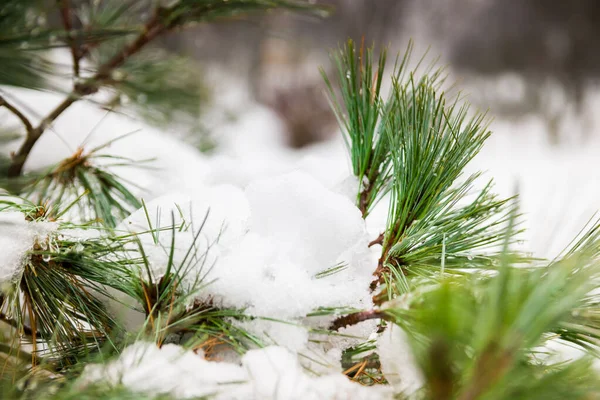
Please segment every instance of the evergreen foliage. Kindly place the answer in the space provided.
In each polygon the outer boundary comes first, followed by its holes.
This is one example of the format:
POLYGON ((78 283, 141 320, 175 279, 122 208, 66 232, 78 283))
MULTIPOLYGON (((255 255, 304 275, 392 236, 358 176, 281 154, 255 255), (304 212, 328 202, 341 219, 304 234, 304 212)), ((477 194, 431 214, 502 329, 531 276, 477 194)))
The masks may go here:
MULTIPOLYGON (((46 204, 59 205, 67 200, 73 201, 73 208, 78 209, 79 222, 98 222, 109 228, 115 228, 118 223, 132 212, 142 207, 140 201, 130 192, 126 185, 136 185, 131 182, 126 182, 110 170, 114 167, 134 167, 134 160, 99 153, 116 140, 112 140, 85 153, 82 147, 71 157, 66 159, 42 173, 27 177, 29 181, 24 187, 22 191, 27 198, 31 198, 38 204, 46 204), (101 166, 96 165, 99 160, 104 161, 101 166)), ((127 135, 115 139, 119 140, 127 135)), ((144 161, 137 161, 138 165, 144 161)))
POLYGON ((498 244, 504 239, 506 222, 514 204, 513 199, 499 199, 492 192, 491 181, 478 192, 474 187, 479 174, 463 177, 463 169, 479 151, 490 134, 483 114, 470 117, 468 105, 462 103, 459 94, 452 100, 440 89, 444 82, 443 69, 429 67, 419 74, 420 60, 414 70, 409 71, 412 42, 402 58, 398 58, 391 79, 391 91, 386 101, 381 94, 386 58, 385 48, 381 53, 375 66, 374 49, 362 46, 357 50, 350 40, 346 46, 334 55, 344 107, 337 101, 332 83, 324 74, 335 111, 345 136, 355 174, 359 181, 357 205, 365 217, 378 201, 389 194, 390 202, 387 228, 372 244, 381 244, 383 249, 372 288, 386 282, 387 293, 379 301, 410 290, 407 277, 438 276, 443 254, 445 273, 467 268, 488 268, 495 262, 498 244))

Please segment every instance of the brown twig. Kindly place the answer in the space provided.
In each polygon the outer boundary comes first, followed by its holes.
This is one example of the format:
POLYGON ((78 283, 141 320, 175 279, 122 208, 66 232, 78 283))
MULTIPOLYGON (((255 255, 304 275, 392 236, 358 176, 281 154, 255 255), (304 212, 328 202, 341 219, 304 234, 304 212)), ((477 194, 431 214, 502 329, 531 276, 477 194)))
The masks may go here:
MULTIPOLYGON (((100 67, 94 77, 87 81, 93 85, 110 78, 110 76, 113 70, 123 65, 128 58, 137 53, 148 43, 167 30, 167 26, 162 23, 158 14, 156 14, 144 27, 143 31, 133 42, 126 46, 112 58, 100 67)), ((95 89, 94 92, 97 91, 97 86, 90 86, 85 84, 80 85, 79 94, 85 94, 85 88, 95 89)))
POLYGON ((70 0, 57 0, 59 7, 62 20, 65 31, 67 35, 67 41, 71 50, 73 66, 74 76, 79 78, 80 70, 80 65, 79 65, 81 57, 80 56, 81 52, 73 36, 72 23, 72 14, 70 4, 70 0))
POLYGON ((376 290, 377 286, 384 281, 384 273, 389 270, 385 265, 384 265, 387 259, 389 254, 390 248, 389 246, 384 246, 381 257, 379 258, 377 267, 373 274, 375 278, 370 285, 370 289, 372 292, 376 290))
MULTIPOLYGON (((367 182, 363 182, 362 189, 359 198, 359 202, 358 207, 362 214, 363 218, 366 218, 368 215, 371 197, 375 187, 373 184, 379 177, 379 171, 372 173, 373 169, 370 166, 366 171, 364 176, 369 178, 367 182)), ((372 153, 369 157, 368 163, 371 163, 372 153)))
POLYGON ((8 177, 15 177, 20 175, 26 160, 34 146, 49 125, 53 123, 63 112, 82 97, 96 93, 99 89, 100 85, 111 80, 111 75, 114 70, 124 64, 128 58, 137 53, 147 44, 161 34, 167 31, 168 27, 162 23, 158 14, 154 14, 156 15, 145 25, 143 30, 134 41, 127 45, 122 49, 112 58, 98 68, 96 74, 84 82, 75 84, 74 89, 63 102, 58 105, 37 127, 33 128, 29 122, 26 126, 28 129, 25 141, 13 156, 12 162, 8 170, 8 177))
POLYGON ((28 133, 34 129, 31 123, 27 117, 20 111, 14 106, 7 101, 4 97, 0 95, 0 107, 5 107, 21 121, 25 127, 28 133))
MULTIPOLYGON (((390 253, 395 243, 397 243, 401 241, 408 227, 410 227, 416 218, 413 212, 409 212, 406 221, 400 225, 400 221, 397 221, 392 229, 388 231, 388 238, 383 237, 381 244, 383 248, 381 257, 379 258, 378 265, 374 273, 375 278, 371 283, 370 288, 372 292, 376 290, 377 286, 385 281, 385 274, 390 271, 388 266, 390 257, 390 253)), ((400 271, 406 276, 407 272, 403 263, 398 257, 394 257, 394 262, 396 266, 400 268, 400 271)), ((374 298, 375 304, 381 304, 380 298, 377 294, 374 298)))
POLYGON ((381 245, 383 244, 384 234, 385 233, 381 233, 378 237, 369 243, 368 246, 369 248, 373 246, 378 244, 381 245))
POLYGON ((504 376, 514 361, 514 349, 501 349, 496 343, 490 343, 481 355, 476 364, 474 375, 464 391, 458 398, 460 400, 473 400, 477 399, 504 376))
POLYGON ((15 177, 20 175, 26 160, 33 147, 48 126, 73 103, 78 99, 74 97, 71 94, 48 115, 38 126, 27 131, 27 135, 24 142, 18 150, 12 157, 12 161, 8 171, 8 177, 15 177))
POLYGON ((358 370, 357 365, 365 362, 365 369, 379 369, 381 366, 378 354, 372 353, 367 356, 362 358, 359 362, 352 362, 349 360, 342 360, 343 373, 350 376, 355 376, 352 372, 358 370))
POLYGON ((385 319, 389 318, 387 314, 379 310, 367 310, 342 316, 338 318, 332 322, 329 328, 330 330, 337 331, 348 326, 352 326, 364 321, 374 319, 385 319))

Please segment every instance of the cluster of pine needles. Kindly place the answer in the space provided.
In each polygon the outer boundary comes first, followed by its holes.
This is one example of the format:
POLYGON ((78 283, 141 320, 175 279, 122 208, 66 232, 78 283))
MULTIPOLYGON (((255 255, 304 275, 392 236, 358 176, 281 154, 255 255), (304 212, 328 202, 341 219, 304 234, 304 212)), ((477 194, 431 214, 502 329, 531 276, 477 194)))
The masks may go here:
MULTIPOLYGON (((413 367, 423 379, 418 390, 408 389, 398 398, 465 399, 522 399, 600 398, 600 381, 593 365, 598 355, 599 336, 597 287, 600 275, 600 224, 593 220, 561 255, 548 262, 511 250, 521 235, 518 196, 502 199, 493 194, 493 182, 482 181, 479 173, 464 176, 463 171, 483 146, 490 133, 486 116, 469 108, 462 95, 446 84, 443 69, 435 68, 435 63, 425 66, 426 56, 411 65, 412 42, 403 56, 397 58, 390 79, 385 81, 386 51, 382 50, 378 59, 371 48, 349 42, 331 56, 338 70, 334 80, 323 73, 333 107, 345 139, 354 173, 359 183, 356 204, 365 219, 380 202, 389 204, 386 230, 369 244, 381 247, 381 254, 371 286, 375 308, 368 310, 329 310, 337 316, 329 328, 334 331, 372 319, 380 321, 379 330, 402 329, 415 360, 413 367), (553 344, 576 349, 580 355, 573 360, 560 358, 545 346, 553 344), (390 87, 388 96, 381 95, 384 84, 390 87)), ((364 383, 375 384, 382 382, 381 367, 374 342, 367 343, 347 351, 347 375, 364 383)))

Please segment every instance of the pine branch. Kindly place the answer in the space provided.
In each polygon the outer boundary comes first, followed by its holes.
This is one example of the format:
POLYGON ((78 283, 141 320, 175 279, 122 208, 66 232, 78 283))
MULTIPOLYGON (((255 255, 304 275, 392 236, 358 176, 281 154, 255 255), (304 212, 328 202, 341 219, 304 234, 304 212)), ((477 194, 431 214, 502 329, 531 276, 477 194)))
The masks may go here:
POLYGON ((330 330, 337 331, 348 326, 356 325, 361 322, 373 319, 389 319, 385 312, 378 310, 369 310, 345 315, 334 320, 331 324, 329 328, 330 330))
MULTIPOLYGON (((61 215, 72 209, 78 213, 70 212, 71 219, 79 223, 87 223, 98 224, 111 229, 115 228, 120 221, 142 206, 139 200, 130 191, 126 185, 135 186, 132 182, 124 181, 110 171, 110 167, 115 166, 123 167, 137 164, 131 159, 100 154, 101 150, 113 143, 134 133, 123 135, 87 152, 80 148, 70 157, 64 160, 40 174, 35 172, 32 180, 28 175, 22 176, 26 180, 30 180, 22 190, 23 195, 37 204, 50 204, 56 208, 62 208, 61 215)), ((145 161, 141 160, 136 163, 145 161)))
MULTIPOLYGON (((462 400, 472 400, 484 397, 507 399, 517 397, 531 399, 563 398, 566 392, 570 398, 596 398, 600 389, 588 358, 552 364, 551 360, 536 362, 536 353, 544 354, 543 347, 549 339, 559 338, 578 345, 594 356, 598 340, 596 319, 580 319, 577 324, 570 324, 583 303, 598 312, 596 306, 589 303, 588 295, 594 288, 600 273, 598 254, 600 226, 595 225, 561 258, 545 265, 534 265, 530 267, 514 264, 507 246, 504 251, 496 274, 484 276, 469 274, 459 277, 450 277, 422 291, 416 290, 397 307, 392 300, 383 311, 387 316, 387 320, 401 327, 408 336, 410 346, 425 380, 423 390, 433 398, 454 398, 462 400)), ((510 242, 510 234, 506 235, 506 243, 510 242)))
POLYGON ((34 130, 34 129, 31 123, 27 117, 20 111, 14 106, 7 101, 4 97, 0 95, 0 107, 4 106, 6 108, 12 113, 22 122, 25 127, 28 134, 34 130))
POLYGON ((384 237, 384 233, 381 233, 378 237, 370 242, 369 242, 368 246, 369 248, 375 245, 381 245, 383 242, 384 237))
POLYGON ((18 150, 12 156, 12 161, 7 173, 9 177, 16 177, 21 175, 23 167, 29 154, 36 143, 50 124, 57 118, 71 105, 78 99, 72 95, 70 95, 61 103, 36 127, 28 131, 24 142, 18 150))
POLYGON ((392 88, 386 100, 381 92, 386 56, 385 48, 375 59, 373 48, 356 48, 352 40, 347 45, 333 55, 342 102, 338 102, 336 90, 322 69, 322 74, 328 89, 332 105, 347 145, 354 173, 359 183, 356 204, 365 219, 382 196, 391 193, 387 227, 385 231, 368 245, 382 245, 382 252, 370 287, 374 292, 380 284, 387 284, 388 293, 376 293, 374 299, 378 304, 408 287, 409 272, 414 271, 413 276, 438 276, 443 253, 447 273, 466 266, 484 268, 493 265, 494 256, 481 254, 503 240, 508 211, 512 207, 511 199, 497 199, 491 192, 491 183, 477 194, 473 189, 478 173, 461 180, 462 170, 478 152, 489 135, 485 115, 478 114, 467 119, 468 107, 459 96, 447 102, 447 95, 438 88, 445 82, 444 70, 433 63, 421 70, 422 58, 413 71, 407 71, 412 49, 412 42, 404 54, 398 56, 391 76, 392 88), (467 206, 461 206, 473 194, 474 198, 467 206))
MULTIPOLYGON (((35 353, 37 343, 43 342, 45 349, 39 354, 55 356, 58 362, 65 362, 98 347, 107 340, 109 333, 118 331, 118 325, 97 296, 112 297, 105 288, 109 287, 126 294, 131 292, 131 269, 140 262, 135 253, 128 250, 132 239, 127 237, 94 237, 83 240, 69 236, 69 229, 86 229, 86 226, 58 224, 58 230, 37 238, 23 260, 23 270, 18 281, 2 287, 0 307, 10 318, 7 322, 29 334, 35 353), (29 328, 24 321, 29 321, 29 328)), ((52 220, 57 213, 24 200, 19 201, 3 200, 1 211, 19 211, 30 224, 52 220)), ((16 334, 14 343, 20 343, 23 339, 16 334)))
POLYGON ((81 51, 76 42, 72 29, 72 11, 71 7, 70 0, 57 0, 68 43, 71 51, 73 68, 74 76, 78 79, 80 72, 80 67, 81 51))
MULTIPOLYGON (((23 167, 32 149, 47 128, 65 111, 74 103, 84 97, 97 93, 101 85, 113 83, 112 73, 129 59, 138 53, 157 37, 169 31, 182 26, 189 21, 198 20, 202 21, 209 20, 225 16, 279 8, 308 11, 323 12, 322 8, 305 3, 285 0, 255 0, 251 1, 241 0, 230 1, 226 0, 215 0, 208 3, 204 1, 176 2, 170 6, 164 7, 160 6, 155 9, 153 15, 133 41, 125 45, 110 59, 98 67, 94 75, 83 82, 76 82, 71 92, 64 101, 57 106, 37 127, 29 131, 24 142, 15 154, 8 170, 8 177, 17 177, 22 173, 23 167)), ((84 51, 88 53, 89 49, 81 50, 71 36, 72 30, 71 11, 68 1, 59 0, 61 7, 61 13, 72 51, 75 71, 79 69, 78 62, 84 51)))
POLYGON ((112 71, 123 64, 129 57, 137 53, 148 43, 166 30, 165 26, 161 24, 158 15, 155 15, 145 26, 142 33, 131 43, 127 45, 111 59, 101 66, 93 77, 88 79, 82 83, 76 83, 73 90, 64 101, 57 106, 36 128, 29 131, 25 141, 13 157, 13 161, 10 166, 8 172, 9 177, 15 177, 20 175, 26 160, 34 146, 46 129, 49 126, 65 111, 74 103, 82 97, 96 93, 99 89, 99 85, 105 80, 109 79, 112 71))

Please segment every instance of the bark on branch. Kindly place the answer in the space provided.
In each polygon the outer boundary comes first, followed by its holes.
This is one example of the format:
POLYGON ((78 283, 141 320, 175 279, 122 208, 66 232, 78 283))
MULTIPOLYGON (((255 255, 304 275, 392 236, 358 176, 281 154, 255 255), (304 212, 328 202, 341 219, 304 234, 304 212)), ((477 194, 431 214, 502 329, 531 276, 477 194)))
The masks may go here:
POLYGON ((96 73, 90 78, 81 83, 77 83, 72 91, 65 100, 61 103, 46 117, 42 121, 35 129, 21 113, 16 112, 4 103, 0 103, 17 115, 27 127, 27 135, 25 141, 14 155, 8 171, 8 177, 17 177, 22 173, 23 167, 31 151, 48 126, 52 124, 63 112, 82 97, 96 93, 101 85, 111 80, 111 74, 115 69, 120 67, 126 62, 128 58, 139 52, 144 46, 168 29, 162 22, 158 14, 157 14, 145 25, 143 30, 134 41, 122 48, 115 56, 99 67, 96 73))
POLYGON ((20 111, 14 106, 7 101, 4 97, 0 95, 0 107, 4 107, 7 109, 18 118, 22 122, 26 129, 27 133, 28 133, 34 129, 31 123, 27 117, 20 111))
POLYGON ((374 319, 389 319, 388 315, 383 312, 379 310, 367 310, 342 316, 333 321, 329 329, 334 331, 338 331, 340 329, 357 324, 364 321, 374 319))
POLYGON ((73 35, 72 26, 73 28, 72 19, 72 14, 71 9, 70 0, 57 0, 60 11, 61 17, 65 31, 67 35, 67 42, 70 48, 72 56, 73 70, 75 77, 79 77, 80 71, 80 67, 79 65, 81 57, 81 52, 79 48, 73 35))

